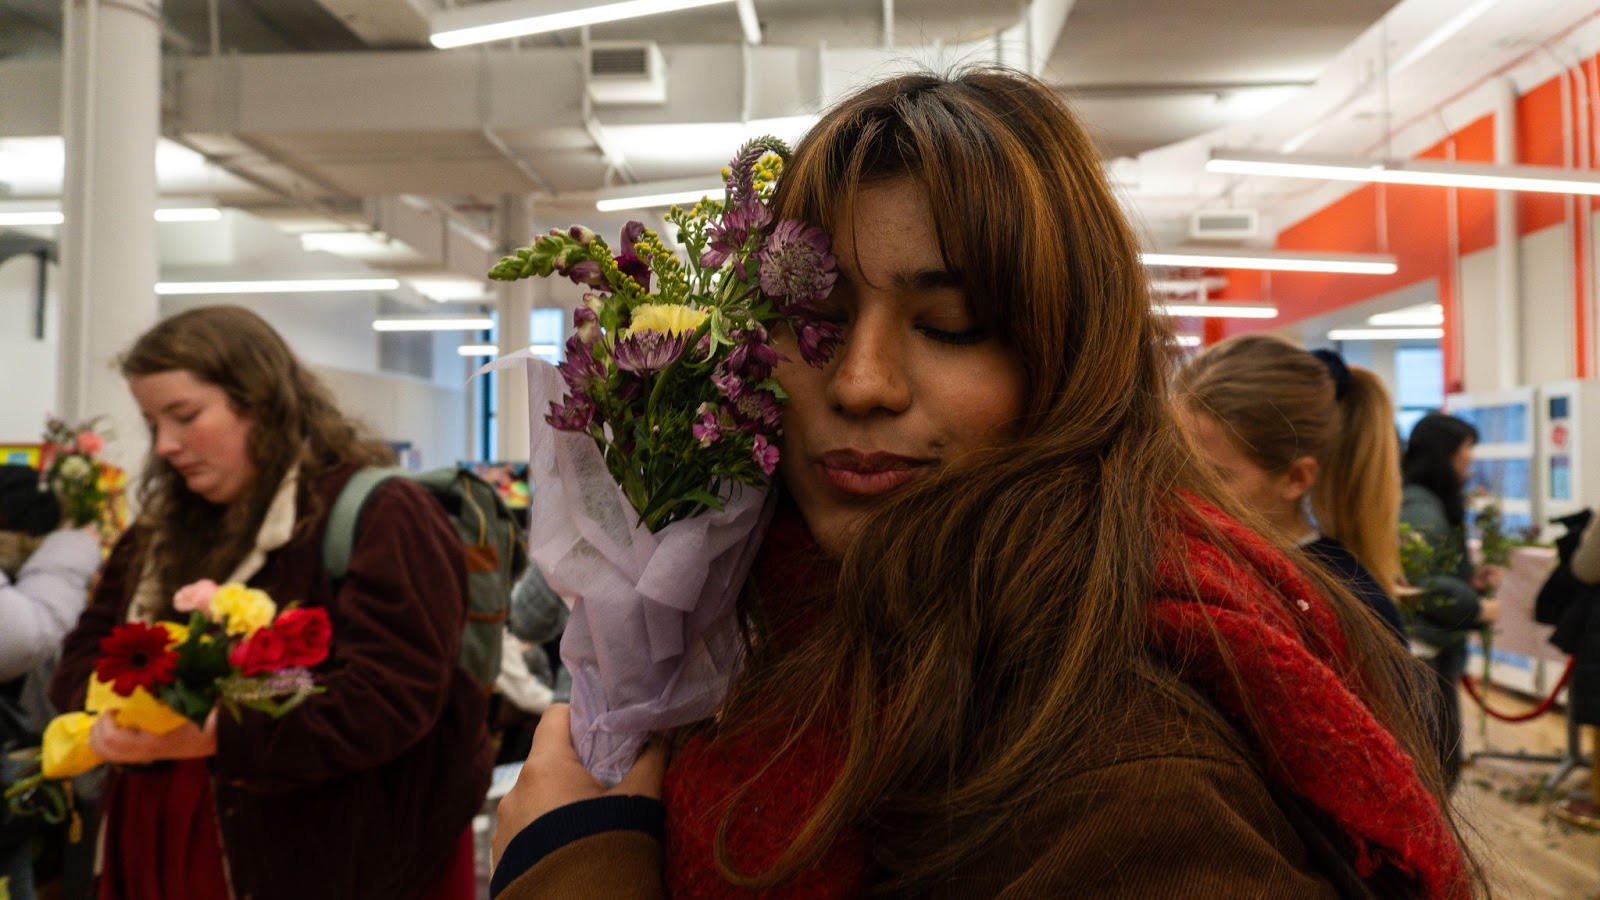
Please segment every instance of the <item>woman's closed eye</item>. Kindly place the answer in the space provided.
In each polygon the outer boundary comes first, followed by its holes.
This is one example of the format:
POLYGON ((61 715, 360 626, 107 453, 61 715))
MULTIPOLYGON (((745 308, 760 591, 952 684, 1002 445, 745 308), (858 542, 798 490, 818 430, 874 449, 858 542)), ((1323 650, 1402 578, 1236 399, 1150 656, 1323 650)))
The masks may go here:
POLYGON ((919 331, 930 339, 940 343, 959 346, 979 343, 985 340, 989 335, 987 329, 979 327, 956 331, 952 331, 926 326, 917 326, 919 331))

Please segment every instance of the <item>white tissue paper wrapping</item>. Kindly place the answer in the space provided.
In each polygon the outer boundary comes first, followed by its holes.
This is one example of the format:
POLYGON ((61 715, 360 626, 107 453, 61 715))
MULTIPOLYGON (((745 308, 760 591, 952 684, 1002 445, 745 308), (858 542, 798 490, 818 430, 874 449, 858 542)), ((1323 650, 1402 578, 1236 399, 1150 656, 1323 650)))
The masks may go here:
POLYGON ((735 604, 771 514, 766 489, 734 484, 732 500, 722 509, 672 523, 656 534, 636 525, 637 514, 608 471, 599 448, 590 436, 556 430, 545 421, 551 402, 561 399, 566 388, 556 368, 524 351, 491 362, 480 370, 526 368, 529 398, 530 442, 528 540, 531 560, 573 610, 560 646, 562 659, 572 676, 571 729, 575 748, 588 770, 608 786, 620 782, 650 734, 707 718, 722 702, 739 660, 740 647, 735 604))

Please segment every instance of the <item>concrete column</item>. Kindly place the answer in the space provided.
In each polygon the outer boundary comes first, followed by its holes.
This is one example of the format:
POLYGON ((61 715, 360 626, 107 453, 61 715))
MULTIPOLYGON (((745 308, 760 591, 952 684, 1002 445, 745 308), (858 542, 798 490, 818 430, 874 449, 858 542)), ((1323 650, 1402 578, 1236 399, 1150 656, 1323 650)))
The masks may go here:
MULTIPOLYGON (((1523 384, 1521 300, 1521 249, 1515 192, 1502 190, 1495 194, 1496 269, 1495 324, 1497 343, 1495 388, 1504 390, 1523 384)), ((1502 165, 1516 165, 1516 86, 1510 78, 1503 78, 1498 81, 1499 89, 1494 118, 1495 163, 1502 165)))
POLYGON ((58 352, 59 392, 57 408, 69 421, 104 415, 114 435, 106 456, 132 473, 140 467, 149 440, 140 415, 113 363, 118 353, 157 320, 159 306, 154 290, 158 272, 157 229, 153 217, 158 195, 155 161, 160 112, 160 0, 69 0, 64 4, 63 91, 63 134, 66 158, 61 239, 61 334, 58 352))
MULTIPOLYGON (((529 412, 526 380, 519 373, 495 372, 496 393, 497 459, 505 461, 523 461, 529 458, 529 412)), ((497 282, 498 311, 497 344, 502 355, 526 348, 530 342, 530 317, 533 306, 534 280, 525 279, 513 282, 497 282)), ((531 206, 527 195, 506 194, 501 197, 499 207, 500 254, 510 254, 518 247, 525 246, 531 241, 531 206)))

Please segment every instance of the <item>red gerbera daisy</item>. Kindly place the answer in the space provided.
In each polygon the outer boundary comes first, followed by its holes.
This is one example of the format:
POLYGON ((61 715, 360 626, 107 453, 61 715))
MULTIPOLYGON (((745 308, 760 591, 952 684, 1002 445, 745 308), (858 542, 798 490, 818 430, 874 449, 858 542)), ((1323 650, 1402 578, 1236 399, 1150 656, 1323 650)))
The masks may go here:
POLYGON ((152 691, 156 685, 170 684, 174 679, 178 655, 167 648, 168 632, 160 627, 141 623, 128 623, 117 627, 100 642, 100 656, 96 663, 96 675, 103 681, 111 683, 113 691, 122 696, 131 696, 140 686, 152 691))

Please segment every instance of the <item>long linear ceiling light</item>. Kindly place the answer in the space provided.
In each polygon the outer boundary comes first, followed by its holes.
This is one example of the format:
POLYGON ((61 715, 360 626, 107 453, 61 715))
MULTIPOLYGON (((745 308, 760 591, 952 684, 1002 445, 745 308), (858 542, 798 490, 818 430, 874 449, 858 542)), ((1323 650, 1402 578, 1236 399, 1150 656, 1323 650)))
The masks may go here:
POLYGON ((1375 340, 1437 340, 1443 337, 1443 328, 1347 328, 1328 331, 1328 339, 1336 341, 1375 340))
POLYGON ((604 4, 551 3, 546 0, 504 0, 462 6, 436 13, 429 19, 432 30, 430 41, 437 48, 445 49, 676 11, 730 2, 735 0, 633 0, 604 4))
POLYGON ((1206 165, 1207 171, 1215 173, 1483 189, 1587 195, 1600 195, 1600 174, 1589 170, 1546 166, 1502 165, 1407 159, 1369 160, 1224 149, 1216 149, 1206 165))
POLYGON ((1279 311, 1275 305, 1259 303, 1225 302, 1159 303, 1158 308, 1168 316, 1183 317, 1268 319, 1277 317, 1279 311))
POLYGON ((418 331, 462 331, 485 330, 493 327, 493 320, 487 316, 479 317, 403 316, 374 319, 372 327, 374 331, 385 332, 418 331))
MULTIPOLYGON (((47 210, 38 211, 0 212, 0 226, 50 226, 64 224, 64 215, 61 211, 47 210)), ((154 210, 154 219, 158 222, 207 222, 221 220, 221 210, 213 207, 202 207, 198 208, 168 208, 154 210)))
POLYGON ((1394 256, 1385 254, 1352 254, 1290 251, 1225 249, 1204 247, 1194 247, 1141 253, 1142 261, 1149 266, 1199 267, 1214 268, 1386 275, 1395 273, 1399 268, 1394 256))
POLYGON ((255 294, 312 293, 397 290, 400 282, 392 278, 349 278, 341 279, 268 280, 191 282, 157 282, 155 292, 159 295, 255 294))
POLYGON ((693 204, 705 197, 720 199, 725 191, 722 182, 709 181, 704 178, 684 178, 622 186, 603 188, 597 193, 596 210, 603 212, 693 204))

